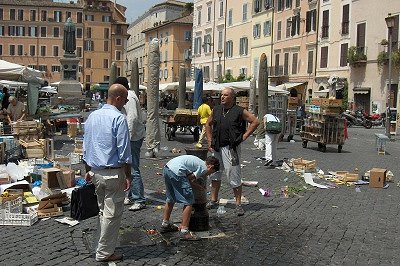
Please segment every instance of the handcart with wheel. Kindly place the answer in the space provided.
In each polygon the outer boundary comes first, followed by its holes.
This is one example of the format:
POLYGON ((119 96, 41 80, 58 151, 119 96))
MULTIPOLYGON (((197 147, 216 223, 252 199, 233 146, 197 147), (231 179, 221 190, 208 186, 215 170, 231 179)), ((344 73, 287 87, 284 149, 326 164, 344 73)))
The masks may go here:
POLYGON ((172 114, 166 115, 163 119, 165 134, 166 138, 170 141, 174 139, 177 129, 179 128, 181 132, 189 132, 194 136, 194 141, 198 141, 200 133, 199 125, 199 121, 198 117, 197 110, 183 109, 178 109, 172 114))
POLYGON ((282 141, 285 135, 287 133, 287 141, 292 140, 295 133, 296 123, 296 119, 297 119, 295 110, 288 109, 288 95, 281 95, 275 94, 277 95, 270 95, 268 98, 268 113, 274 115, 279 118, 279 119, 283 124, 282 131, 279 138, 282 141))

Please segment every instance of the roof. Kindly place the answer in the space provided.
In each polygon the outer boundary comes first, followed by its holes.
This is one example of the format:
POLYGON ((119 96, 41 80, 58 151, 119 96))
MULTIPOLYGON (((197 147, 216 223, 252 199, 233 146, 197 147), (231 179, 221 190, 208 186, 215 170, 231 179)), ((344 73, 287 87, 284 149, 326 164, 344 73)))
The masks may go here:
POLYGON ((82 6, 76 3, 65 3, 55 2, 47 0, 0 0, 0 5, 24 6, 46 7, 57 7, 72 8, 70 7, 78 8, 82 8, 82 6))
POLYGON ((184 2, 175 0, 167 0, 167 1, 157 4, 152 7, 153 8, 164 5, 172 5, 183 6, 183 7, 188 3, 184 2))
POLYGON ((142 31, 142 33, 145 33, 153 30, 159 28, 161 28, 168 25, 173 24, 193 24, 193 14, 190 14, 190 15, 178 18, 171 21, 166 22, 154 27, 149 28, 142 31))

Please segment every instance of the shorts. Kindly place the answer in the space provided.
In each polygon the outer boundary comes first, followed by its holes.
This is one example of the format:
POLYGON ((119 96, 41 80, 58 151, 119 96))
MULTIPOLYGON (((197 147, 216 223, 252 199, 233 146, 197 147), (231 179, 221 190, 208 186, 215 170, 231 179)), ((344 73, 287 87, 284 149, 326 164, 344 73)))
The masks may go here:
POLYGON ((229 148, 229 146, 221 147, 219 152, 214 151, 214 155, 220 162, 220 170, 210 175, 210 179, 216 181, 220 181, 221 179, 222 174, 225 169, 225 175, 226 173, 227 180, 231 187, 234 188, 241 186, 241 178, 240 157, 241 151, 240 146, 240 145, 236 148, 237 154, 238 152, 239 161, 238 165, 232 165, 232 159, 231 152, 229 148))
POLYGON ((165 182, 166 188, 166 197, 167 195, 166 201, 175 203, 175 202, 184 204, 185 205, 192 205, 194 202, 194 196, 192 188, 186 176, 178 176, 173 172, 166 166, 165 166, 163 170, 163 174, 165 182))

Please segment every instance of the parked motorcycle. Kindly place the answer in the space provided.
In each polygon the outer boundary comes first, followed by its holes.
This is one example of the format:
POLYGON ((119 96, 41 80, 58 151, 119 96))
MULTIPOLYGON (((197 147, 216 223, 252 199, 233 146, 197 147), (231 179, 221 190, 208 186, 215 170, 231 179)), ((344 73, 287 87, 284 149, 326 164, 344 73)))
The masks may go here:
POLYGON ((364 117, 367 119, 371 120, 372 126, 380 126, 385 127, 386 119, 386 113, 379 114, 375 114, 375 113, 371 115, 367 114, 364 111, 364 117))
POLYGON ((354 126, 362 126, 368 129, 369 129, 372 127, 372 123, 371 119, 367 119, 364 115, 362 111, 358 110, 354 112, 352 112, 348 110, 346 110, 346 111, 342 113, 342 117, 346 118, 349 127, 354 126))

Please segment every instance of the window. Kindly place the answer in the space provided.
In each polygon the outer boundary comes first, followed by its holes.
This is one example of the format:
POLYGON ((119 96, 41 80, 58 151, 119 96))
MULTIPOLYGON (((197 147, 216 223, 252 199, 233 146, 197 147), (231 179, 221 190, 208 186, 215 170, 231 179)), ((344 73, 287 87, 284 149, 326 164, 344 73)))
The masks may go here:
POLYGON ((359 53, 365 54, 365 33, 366 25, 365 23, 361 23, 357 25, 357 37, 356 41, 357 51, 359 53))
POLYGON ((204 53, 210 53, 211 51, 211 42, 212 44, 211 36, 212 35, 208 34, 204 36, 204 42, 203 47, 204 53))
POLYGON ((308 60, 307 73, 309 74, 313 73, 313 65, 314 57, 313 53, 314 54, 313 50, 309 50, 311 51, 308 51, 308 60))
POLYGON ((211 6, 207 6, 207 22, 210 22, 211 21, 211 17, 212 13, 211 6))
POLYGON ((254 39, 256 39, 260 38, 261 30, 261 26, 260 24, 256 24, 254 25, 253 26, 253 35, 254 39))
POLYGON ((93 51, 94 49, 94 42, 90 40, 85 40, 85 51, 93 51))
POLYGON ((86 59, 86 62, 85 67, 87 68, 91 68, 92 67, 92 63, 91 59, 86 59))
POLYGON ((90 75, 86 75, 86 79, 85 77, 87 83, 91 82, 91 76, 90 75))
POLYGON ((24 10, 19 9, 18 12, 18 19, 19 21, 23 21, 24 19, 24 10))
POLYGON ((16 34, 16 27, 14 26, 9 26, 8 29, 8 35, 11 36, 15 36, 16 34))
POLYGON ((233 42, 234 41, 230 40, 226 42, 226 49, 225 47, 226 53, 225 52, 226 56, 227 57, 232 57, 233 55, 233 42))
POLYGON ((218 50, 222 50, 223 48, 223 31, 218 31, 218 50))
POLYGON ((41 37, 47 37, 47 28, 45 27, 40 27, 41 35, 41 37))
POLYGON ((209 66, 205 66, 204 65, 203 70, 204 79, 209 80, 210 78, 210 68, 209 66))
POLYGON ((289 38, 291 36, 291 32, 292 20, 293 19, 289 18, 286 20, 286 38, 289 38))
POLYGON ((192 58, 191 49, 184 49, 184 60, 190 60, 192 58))
POLYGON ((116 51, 115 56, 115 60, 121 60, 121 51, 116 51))
POLYGON ((0 26, 0 36, 4 36, 4 32, 5 34, 4 29, 5 29, 4 26, 0 26))
POLYGON ((109 60, 107 59, 103 59, 103 68, 108 69, 109 67, 109 60))
POLYGON ((344 4, 342 11, 342 28, 341 33, 342 35, 346 35, 349 34, 349 4, 345 5, 344 4))
POLYGON ((110 37, 110 29, 108 28, 104 28, 104 39, 109 39, 110 37))
POLYGON ((47 21, 47 11, 43 10, 41 10, 40 20, 43 21, 47 21))
POLYGON ((117 46, 121 46, 122 44, 122 39, 118 38, 116 40, 116 44, 117 46))
POLYGON ((278 41, 281 40, 282 28, 282 23, 280 20, 277 24, 277 39, 278 41))
POLYGON ((82 57, 82 47, 77 47, 77 55, 78 57, 82 57))
POLYGON ((190 31, 185 31, 184 36, 185 41, 191 41, 192 39, 192 32, 190 31))
POLYGON ((22 54, 23 56, 23 45, 18 45, 17 48, 17 54, 21 56, 22 54))
POLYGON ((242 9, 243 12, 242 17, 242 21, 247 21, 247 11, 248 7, 247 3, 245 4, 243 4, 242 9))
POLYGON ((229 9, 228 14, 228 26, 231 26, 233 23, 233 10, 231 9, 229 9))
POLYGON ((60 72, 61 71, 61 67, 58 65, 53 65, 52 68, 52 72, 60 72))
POLYGON ((59 37, 60 32, 58 31, 60 31, 59 27, 54 27, 53 30, 53 37, 59 37))
POLYGON ((298 60, 298 53, 293 53, 292 58, 292 74, 297 74, 298 60))
POLYGON ((15 45, 10 45, 9 48, 9 54, 11 55, 15 55, 15 45))
POLYGON ((0 44, 0 55, 3 55, 3 45, 0 44))
POLYGON ((327 68, 328 54, 328 47, 321 47, 321 59, 320 68, 327 68))
POLYGON ((4 20, 3 13, 3 8, 0 8, 0 20, 4 20))
POLYGON ((11 9, 10 8, 9 13, 10 20, 16 20, 16 10, 15 9, 11 9))
POLYGON ((322 38, 328 38, 329 36, 329 10, 325 10, 324 12, 323 10, 322 25, 322 38))
POLYGON ((292 0, 286 0, 285 3, 286 1, 285 5, 286 9, 291 9, 292 7, 292 0))
POLYGON ((102 22, 111 22, 111 16, 102 16, 102 22))
POLYGON ((104 41, 104 50, 105 52, 109 51, 109 41, 104 41))
POLYGON ((29 52, 30 50, 29 55, 31 56, 35 56, 36 54, 36 46, 32 45, 30 45, 29 52))
POLYGON ((92 39, 92 28, 90 27, 89 26, 86 30, 86 37, 90 39, 91 37, 92 39))
POLYGON ((81 28, 76 28, 76 34, 77 38, 82 38, 83 36, 83 29, 81 28))
POLYGON ((284 7, 284 0, 278 0, 278 12, 281 11, 283 11, 284 7))
POLYGON ((59 46, 53 46, 53 56, 57 56, 55 57, 59 56, 59 46))
POLYGON ((277 76, 279 72, 280 62, 280 54, 275 54, 275 75, 277 76))
POLYGON ((296 7, 300 7, 300 1, 302 0, 296 0, 296 5, 295 3, 296 7))
POLYGON ((16 26, 16 36, 25 36, 25 27, 23 26, 16 26))
POLYGON ((253 4, 254 6, 254 13, 257 13, 261 11, 261 0, 255 0, 253 4))
POLYGON ((245 67, 240 68, 240 72, 239 70, 240 75, 246 77, 247 75, 247 68, 245 67))
POLYGON ((37 70, 42 71, 46 72, 47 70, 47 65, 39 65, 39 69, 37 70))
POLYGON ((287 76, 289 72, 289 53, 284 53, 284 75, 286 75, 287 76))
POLYGON ((265 5, 265 9, 267 10, 271 8, 271 6, 272 8, 274 4, 274 0, 265 0, 265 4, 263 5, 265 5))
POLYGON ((224 1, 220 1, 219 4, 219 16, 220 18, 224 16, 224 1))
POLYGON ((300 33, 300 14, 297 15, 293 17, 292 16, 291 23, 291 36, 299 35, 300 33))
POLYGON ((83 23, 83 16, 82 12, 77 12, 77 23, 83 23))
POLYGON ((347 59, 348 47, 348 43, 343 43, 345 44, 341 44, 340 59, 340 66, 342 67, 347 66, 347 59))
POLYGON ((316 31, 316 13, 317 15, 316 9, 305 12, 307 13, 306 14, 306 32, 316 31))
POLYGON ((166 69, 164 69, 164 79, 167 79, 168 77, 168 70, 166 69))
POLYGON ((197 25, 201 25, 201 10, 198 10, 197 13, 197 25))
POLYGON ((246 37, 242 37, 241 39, 240 37, 240 41, 239 54, 242 55, 248 55, 248 38, 246 37))
POLYGON ((70 11, 66 11, 66 19, 71 18, 72 18, 72 13, 70 11))
POLYGON ((54 11, 54 21, 57 22, 62 22, 62 12, 60 11, 54 11))
POLYGON ((85 15, 86 21, 94 21, 94 15, 85 15))
POLYGON ((254 59, 254 61, 253 66, 254 64, 253 71, 253 76, 257 78, 258 80, 258 72, 259 68, 258 70, 259 66, 258 67, 259 63, 259 59, 254 59))
POLYGON ((39 54, 42 56, 46 56, 46 46, 41 46, 40 49, 41 53, 39 54))
POLYGON ((200 37, 196 37, 194 43, 194 54, 196 55, 200 55, 201 53, 202 38, 200 37))
POLYGON ((160 52, 160 62, 163 62, 162 57, 162 52, 160 52))
POLYGON ((264 36, 270 36, 271 34, 271 21, 265 21, 264 23, 264 27, 263 32, 264 36))
POLYGON ((28 33, 30 37, 37 37, 38 35, 37 27, 35 26, 29 26, 28 30, 30 31, 28 33))
POLYGON ((164 62, 167 62, 168 60, 168 51, 165 51, 165 55, 164 62))
POLYGON ((36 21, 36 10, 30 10, 30 21, 36 21))

